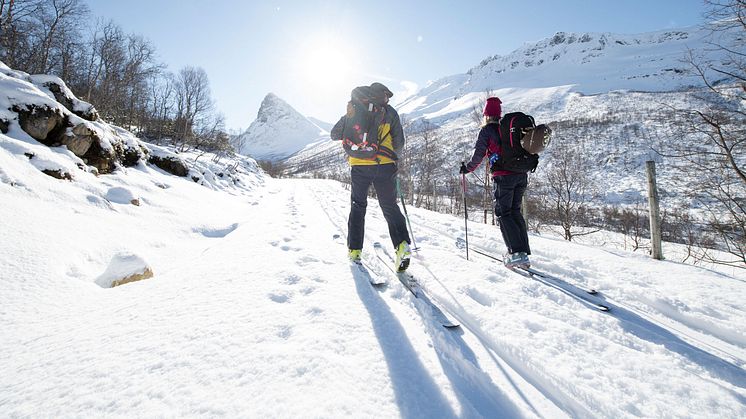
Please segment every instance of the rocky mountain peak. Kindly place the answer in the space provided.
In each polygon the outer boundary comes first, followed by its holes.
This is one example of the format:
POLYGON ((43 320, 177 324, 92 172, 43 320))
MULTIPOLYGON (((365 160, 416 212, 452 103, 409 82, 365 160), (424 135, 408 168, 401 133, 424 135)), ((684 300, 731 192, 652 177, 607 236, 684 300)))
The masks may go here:
POLYGON ((240 153, 264 160, 278 160, 289 156, 302 149, 307 145, 329 137, 325 131, 301 114, 285 101, 275 94, 270 92, 266 95, 261 104, 256 118, 245 132, 236 138, 236 145, 240 153))

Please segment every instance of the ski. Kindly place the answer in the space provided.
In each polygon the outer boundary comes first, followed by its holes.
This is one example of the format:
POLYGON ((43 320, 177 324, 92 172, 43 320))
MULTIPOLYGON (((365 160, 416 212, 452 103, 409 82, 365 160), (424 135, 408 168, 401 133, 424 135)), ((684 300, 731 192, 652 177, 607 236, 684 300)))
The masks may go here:
POLYGON ((561 279, 544 273, 531 268, 516 267, 508 269, 521 275, 538 281, 544 284, 552 287, 576 299, 589 307, 594 308, 600 311, 606 312, 610 311, 610 307, 595 295, 590 293, 586 290, 571 284, 561 279))
POLYGON ((359 269, 368 279, 369 283, 375 287, 386 285, 386 280, 377 275, 371 274, 370 269, 366 266, 364 261, 358 261, 360 262, 351 261, 350 263, 359 269))
MULTIPOLYGON (((565 280, 530 267, 527 268, 519 267, 507 268, 514 272, 535 280, 559 290, 581 301, 585 304, 593 308, 606 312, 610 311, 610 307, 603 302, 598 296, 598 291, 594 289, 586 289, 570 283, 565 280)), ((470 247, 469 250, 481 255, 499 262, 503 264, 503 260, 488 253, 470 247)), ((456 246, 460 248, 465 248, 465 240, 457 237, 456 246)))
POLYGON ((598 291, 592 288, 588 289, 570 283, 560 278, 551 275, 533 268, 529 267, 530 268, 519 268, 526 271, 535 276, 538 276, 561 284, 568 287, 572 287, 578 290, 581 290, 586 293, 592 295, 598 295, 598 291))
MULTIPOLYGON (((386 280, 378 275, 372 275, 364 260, 354 261, 350 261, 351 266, 357 268, 368 280, 370 284, 376 287, 382 286, 386 284, 386 280)), ((343 242, 341 234, 334 234, 332 239, 336 242, 341 243, 343 242)))
POLYGON ((377 257, 382 264, 387 267, 390 273, 395 276, 402 284, 415 298, 415 304, 420 313, 427 312, 431 313, 433 317, 437 319, 444 328, 456 328, 461 325, 455 321, 433 302, 430 299, 420 283, 416 279, 412 274, 406 271, 402 272, 397 272, 393 266, 395 262, 393 258, 385 251, 380 243, 376 242, 374 246, 377 257))
MULTIPOLYGON (((563 279, 556 277, 533 268, 529 268, 531 274, 537 276, 557 282, 561 283, 569 287, 581 290, 588 294, 593 295, 599 294, 597 290, 593 289, 587 289, 577 285, 572 284, 563 279)), ((470 247, 469 250, 481 255, 499 262, 503 264, 503 260, 488 253, 479 250, 472 247, 470 247)), ((457 247, 463 249, 465 245, 465 241, 458 237, 456 244, 457 247)))

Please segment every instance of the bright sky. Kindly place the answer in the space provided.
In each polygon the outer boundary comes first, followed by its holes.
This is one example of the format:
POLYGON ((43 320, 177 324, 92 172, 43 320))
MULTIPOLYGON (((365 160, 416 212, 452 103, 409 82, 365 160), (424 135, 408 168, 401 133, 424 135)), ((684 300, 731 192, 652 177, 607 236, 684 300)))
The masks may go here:
POLYGON ((348 0, 304 1, 277 0, 255 1, 221 0, 130 0, 124 1, 86 0, 95 16, 112 19, 126 31, 142 34, 153 42, 163 62, 174 72, 187 65, 200 66, 208 72, 214 98, 230 129, 245 129, 254 120, 263 97, 269 92, 275 93, 305 115, 333 123, 343 113, 351 88, 380 80, 397 94, 445 76, 465 72, 488 56, 508 53, 526 43, 540 40, 560 31, 635 33, 696 25, 701 22, 704 8, 701 0, 535 0, 528 2, 473 0, 441 0, 419 1, 389 0, 361 1, 348 0))

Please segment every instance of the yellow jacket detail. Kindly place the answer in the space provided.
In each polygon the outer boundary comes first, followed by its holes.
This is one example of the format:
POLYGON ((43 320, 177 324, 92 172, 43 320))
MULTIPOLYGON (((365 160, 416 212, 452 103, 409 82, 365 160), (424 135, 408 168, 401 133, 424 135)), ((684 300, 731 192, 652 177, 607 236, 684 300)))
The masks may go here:
MULTIPOLYGON (((384 121, 378 128, 379 147, 384 147, 390 150, 394 150, 393 142, 391 132, 391 124, 384 121)), ((394 160, 386 156, 378 154, 375 160, 371 160, 361 159, 348 156, 348 162, 351 166, 360 165, 374 165, 379 164, 394 163, 394 160)))

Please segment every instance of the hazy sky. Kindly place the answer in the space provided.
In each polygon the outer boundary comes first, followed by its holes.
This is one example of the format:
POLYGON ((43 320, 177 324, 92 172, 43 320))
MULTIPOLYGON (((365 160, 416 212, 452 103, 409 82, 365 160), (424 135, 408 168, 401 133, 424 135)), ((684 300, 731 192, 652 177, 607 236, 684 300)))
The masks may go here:
POLYGON ((127 32, 142 34, 152 41, 162 60, 174 73, 187 64, 206 69, 217 108, 225 115, 228 129, 245 129, 254 120, 263 97, 269 92, 275 93, 305 115, 333 122, 343 113, 351 88, 379 80, 398 93, 445 76, 465 72, 488 56, 508 53, 526 43, 540 40, 559 32, 609 32, 629 34, 701 24, 704 7, 701 0, 545 0, 521 1, 451 0, 411 1, 400 0, 336 1, 268 0, 264 1, 198 0, 87 0, 94 16, 114 20, 127 32))

